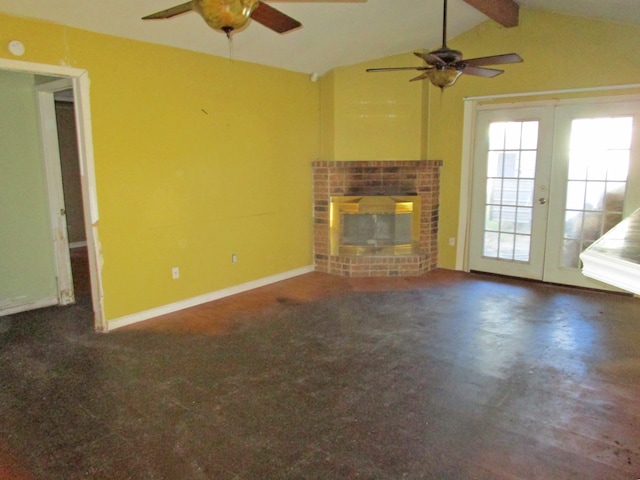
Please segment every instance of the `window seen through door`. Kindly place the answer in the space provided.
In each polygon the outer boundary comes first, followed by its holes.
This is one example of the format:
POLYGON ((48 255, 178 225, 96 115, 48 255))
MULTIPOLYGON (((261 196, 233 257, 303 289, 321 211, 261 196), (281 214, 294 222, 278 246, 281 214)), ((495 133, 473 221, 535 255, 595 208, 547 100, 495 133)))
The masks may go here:
POLYGON ((601 236, 622 220, 627 178, 629 169, 633 117, 618 117, 616 118, 590 118, 573 120, 571 130, 569 164, 562 258, 562 267, 579 268, 579 254, 601 236))
POLYGON ((483 255, 487 257, 526 262, 530 260, 531 230, 538 136, 538 121, 526 121, 524 122, 495 122, 490 124, 487 178, 487 191, 485 213, 483 255))

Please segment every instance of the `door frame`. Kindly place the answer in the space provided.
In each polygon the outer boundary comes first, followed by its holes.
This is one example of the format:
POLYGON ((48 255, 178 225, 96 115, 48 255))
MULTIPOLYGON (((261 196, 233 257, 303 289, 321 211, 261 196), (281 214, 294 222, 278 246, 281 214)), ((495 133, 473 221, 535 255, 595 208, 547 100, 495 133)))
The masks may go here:
POLYGON ((626 97, 638 100, 640 96, 640 83, 614 86, 559 90, 473 97, 464 98, 464 107, 460 189, 460 199, 455 270, 469 272, 469 253, 470 243, 469 239, 471 216, 471 201, 474 161, 476 118, 478 109, 489 104, 494 108, 498 109, 515 108, 529 106, 574 104, 585 103, 609 102, 612 96, 618 99, 626 97), (609 95, 557 99, 558 96, 568 96, 578 94, 595 94, 599 92, 609 92, 609 95), (554 97, 547 100, 539 100, 535 98, 546 96, 554 97))
MULTIPOLYGON (((547 106, 521 104, 512 108, 477 108, 476 113, 477 127, 481 129, 497 121, 521 122, 534 121, 538 123, 536 146, 536 163, 531 196, 531 221, 529 234, 530 242, 530 256, 527 262, 484 257, 482 249, 484 242, 469 242, 468 255, 469 264, 473 263, 477 270, 539 280, 543 279, 545 251, 535 246, 543 245, 547 237, 547 218, 549 210, 547 202, 538 202, 537 198, 549 198, 550 175, 553 144, 547 144, 542 140, 552 134, 554 112, 547 106)), ((472 193, 478 195, 471 201, 469 230, 484 237, 485 221, 484 209, 487 202, 487 180, 488 174, 484 173, 476 178, 472 173, 471 181, 479 183, 472 186, 472 193), (474 206, 479 209, 481 204, 483 213, 474 215, 474 206)), ((476 138, 474 145, 474 163, 479 162, 478 167, 487 172, 487 154, 490 148, 489 138, 476 138)))
MULTIPOLYGON (((101 267, 98 231, 99 220, 93 146, 89 91, 89 73, 83 69, 0 58, 0 69, 10 71, 57 77, 62 80, 45 84, 36 90, 41 108, 40 113, 46 117, 52 115, 55 123, 55 110, 48 109, 49 96, 52 104, 54 91, 71 87, 73 91, 75 108, 80 174, 90 275, 92 304, 94 316, 94 327, 96 331, 107 331, 104 311, 101 267)), ((53 189, 53 196, 58 197, 62 192, 59 156, 59 151, 53 152, 53 138, 48 144, 43 137, 45 161, 47 172, 47 182, 49 190, 53 189), (59 192, 55 184, 60 181, 59 192), (54 164, 57 157, 57 166, 54 164), (56 180, 58 173, 60 177, 56 180)), ((70 264, 65 265, 62 247, 64 240, 56 246, 56 260, 58 272, 65 276, 65 270, 70 264)), ((60 218, 59 202, 49 208, 57 214, 52 219, 52 225, 59 225, 60 218)), ((61 291, 59 295, 60 303, 69 303, 68 295, 61 291)), ((68 285, 71 280, 70 269, 67 278, 61 278, 61 286, 68 285)), ((49 131, 48 137, 51 133, 50 128, 42 127, 49 131)), ((66 223, 64 236, 66 240, 66 223)), ((69 254, 67 247, 66 252, 67 258, 69 254)), ((58 142, 56 137, 55 146, 58 142)))
POLYGON ((56 92, 73 88, 71 80, 67 78, 63 78, 36 85, 36 91, 40 117, 40 127, 47 187, 50 221, 52 232, 54 257, 57 280, 58 305, 67 305, 75 303, 67 229, 66 211, 65 207, 57 124, 56 120, 54 95, 56 92))

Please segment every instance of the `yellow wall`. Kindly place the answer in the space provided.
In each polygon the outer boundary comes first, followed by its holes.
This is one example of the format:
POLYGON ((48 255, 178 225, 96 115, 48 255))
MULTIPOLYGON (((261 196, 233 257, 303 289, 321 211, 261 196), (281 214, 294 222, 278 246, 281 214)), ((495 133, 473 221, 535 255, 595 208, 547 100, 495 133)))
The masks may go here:
POLYGON ((410 53, 364 64, 337 68, 321 79, 323 120, 322 125, 322 160, 420 160, 422 131, 422 82, 408 82, 411 75, 416 76, 415 71, 404 75, 394 72, 366 73, 365 68, 416 65, 421 61, 410 53))
POLYGON ((320 159, 327 160, 336 160, 335 147, 335 82, 335 71, 331 71, 320 78, 320 159))
MULTIPOLYGON (((407 82, 415 72, 365 73, 367 67, 421 64, 411 53, 335 70, 316 83, 300 74, 13 17, 0 15, 0 45, 19 38, 26 46, 25 61, 82 68, 89 72, 100 224, 98 233, 103 246, 105 309, 108 320, 312 264, 312 236, 310 162, 320 156, 326 160, 444 159, 442 171, 439 266, 453 269, 456 251, 445 240, 457 235, 461 166, 463 97, 636 83, 640 82, 640 59, 633 47, 640 44, 640 28, 521 9, 521 26, 507 30, 489 21, 449 42, 451 47, 463 50, 466 58, 515 51, 524 56, 525 64, 505 66, 506 74, 491 80, 466 76, 443 94, 424 82, 407 82), (182 278, 173 282, 170 273, 172 266, 180 266, 182 278), (236 266, 229 261, 233 252, 239 254, 236 266)), ((0 57, 13 58, 6 50, 0 50, 0 57)))
MULTIPOLYGON (((319 86, 306 75, 73 29, 47 23, 0 15, 0 41, 4 46, 13 38, 25 43, 26 53, 20 60, 87 69, 91 85, 90 93, 100 222, 98 232, 102 245, 105 314, 109 320, 312 264, 312 242, 310 162, 319 156, 319 86), (180 267, 181 279, 171 280, 171 267, 180 267), (238 264, 231 264, 231 253, 237 253, 238 264)), ((13 58, 4 50, 0 50, 0 57, 13 58)))
POLYGON ((465 58, 516 52, 524 58, 524 63, 504 66, 505 73, 494 80, 463 75, 454 86, 443 92, 425 82, 407 83, 417 72, 364 73, 366 68, 376 66, 416 65, 413 55, 398 56, 336 70, 333 95, 335 102, 335 155, 338 160, 401 158, 441 159, 445 162, 441 172, 439 252, 439 267, 456 268, 456 247, 449 246, 448 239, 457 236, 459 216, 464 98, 492 95, 534 92, 640 83, 640 57, 634 47, 640 44, 640 27, 549 13, 521 8, 520 27, 506 29, 490 20, 448 42, 450 47, 462 50, 465 58), (401 114, 394 118, 387 106, 393 104, 401 114))
POLYGON ((502 94, 539 92, 640 83, 640 55, 634 53, 633 45, 640 45, 640 27, 554 14, 536 10, 521 9, 519 27, 507 29, 489 21, 451 41, 449 46, 463 51, 466 58, 512 52, 517 52, 523 57, 524 63, 504 66, 505 73, 493 79, 487 79, 468 76, 461 77, 456 84, 441 95, 436 88, 430 87, 428 145, 426 157, 444 160, 441 181, 439 248, 439 267, 455 268, 456 256, 455 247, 448 246, 448 238, 457 236, 460 187, 464 98, 502 94))

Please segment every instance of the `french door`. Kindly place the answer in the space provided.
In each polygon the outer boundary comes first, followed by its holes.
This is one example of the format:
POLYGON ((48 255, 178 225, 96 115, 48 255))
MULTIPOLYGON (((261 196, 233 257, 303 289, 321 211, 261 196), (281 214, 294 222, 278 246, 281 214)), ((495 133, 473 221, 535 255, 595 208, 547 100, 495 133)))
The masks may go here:
POLYGON ((469 252, 469 269, 572 285, 599 288, 609 287, 581 275, 579 254, 607 231, 640 206, 640 100, 630 101, 587 104, 588 103, 478 110, 476 123, 469 252))

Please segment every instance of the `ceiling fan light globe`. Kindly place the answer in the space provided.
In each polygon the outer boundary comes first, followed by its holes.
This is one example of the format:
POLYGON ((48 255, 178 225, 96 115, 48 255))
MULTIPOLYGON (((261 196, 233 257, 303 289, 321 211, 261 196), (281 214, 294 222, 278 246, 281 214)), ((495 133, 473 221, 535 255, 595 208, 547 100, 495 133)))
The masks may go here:
POLYGON ((246 25, 253 12, 260 2, 260 0, 194 0, 193 3, 194 8, 203 18, 208 25, 215 30, 229 34, 231 31, 239 29, 246 25))
POLYGON ((431 83, 441 89, 451 86, 454 84, 462 73, 461 71, 454 68, 436 68, 426 71, 425 73, 428 77, 431 83))

